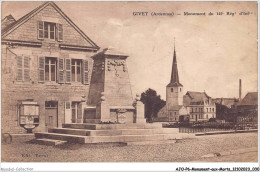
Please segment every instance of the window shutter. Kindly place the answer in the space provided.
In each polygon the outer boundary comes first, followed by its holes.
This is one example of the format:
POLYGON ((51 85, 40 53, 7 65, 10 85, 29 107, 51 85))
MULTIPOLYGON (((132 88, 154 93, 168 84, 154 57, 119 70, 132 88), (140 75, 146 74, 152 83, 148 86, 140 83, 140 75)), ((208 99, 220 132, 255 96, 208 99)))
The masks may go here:
POLYGON ((17 81, 22 81, 23 79, 23 61, 22 58, 23 60, 22 56, 17 56, 17 81))
POLYGON ((59 83, 64 83, 64 59, 63 58, 59 58, 58 67, 58 79, 59 83))
POLYGON ((44 34, 44 22, 42 21, 38 21, 38 39, 43 39, 44 37, 43 38, 44 34))
POLYGON ((24 59, 24 81, 30 81, 30 58, 27 56, 25 56, 24 59))
POLYGON ((45 74, 45 57, 40 57, 38 58, 38 62, 39 76, 39 82, 44 82, 45 74))
POLYGON ((66 67, 66 83, 70 83, 71 81, 71 59, 65 59, 66 64, 65 69, 66 67))
POLYGON ((58 35, 58 41, 63 41, 63 25, 61 24, 57 24, 57 28, 58 32, 57 37, 58 35))
POLYGON ((88 60, 83 60, 83 71, 82 69, 83 73, 83 84, 89 84, 89 64, 88 60))

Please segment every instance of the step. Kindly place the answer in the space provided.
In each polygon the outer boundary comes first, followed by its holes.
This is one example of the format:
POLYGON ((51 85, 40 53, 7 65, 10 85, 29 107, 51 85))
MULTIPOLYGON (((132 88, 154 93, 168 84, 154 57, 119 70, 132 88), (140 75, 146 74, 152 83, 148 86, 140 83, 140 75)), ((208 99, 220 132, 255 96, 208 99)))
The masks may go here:
POLYGON ((89 136, 109 136, 118 135, 122 135, 122 131, 120 130, 91 130, 81 129, 65 128, 49 128, 48 131, 49 133, 53 133, 68 134, 72 135, 89 136))
POLYGON ((116 129, 149 129, 162 128, 162 124, 158 123, 154 123, 138 124, 134 123, 128 124, 96 124, 86 123, 82 124, 76 123, 73 123, 69 124, 63 124, 62 127, 65 128, 83 129, 95 130, 99 130, 116 129))
POLYGON ((40 139, 36 139, 35 138, 34 143, 46 145, 51 146, 61 145, 67 143, 67 141, 59 140, 51 139, 41 138, 43 139, 38 138, 40 139))
POLYGON ((47 139, 61 140, 70 142, 83 143, 92 143, 117 142, 131 142, 150 141, 164 140, 177 139, 182 139, 182 138, 181 134, 164 134, 144 135, 126 135, 106 136, 82 136, 65 134, 55 133, 35 133, 35 137, 38 139, 46 138, 47 139))
POLYGON ((171 134, 178 133, 178 129, 174 128, 168 128, 150 129, 120 129, 102 130, 91 130, 67 128, 49 128, 48 131, 50 133, 71 134, 70 135, 90 136, 105 136, 124 135, 143 135, 162 134, 171 134))
POLYGON ((85 140, 86 136, 82 136, 72 135, 67 134, 53 133, 37 132, 39 133, 35 133, 35 136, 38 140, 39 138, 41 139, 43 138, 55 140, 61 140, 70 142, 79 143, 85 143, 85 140))

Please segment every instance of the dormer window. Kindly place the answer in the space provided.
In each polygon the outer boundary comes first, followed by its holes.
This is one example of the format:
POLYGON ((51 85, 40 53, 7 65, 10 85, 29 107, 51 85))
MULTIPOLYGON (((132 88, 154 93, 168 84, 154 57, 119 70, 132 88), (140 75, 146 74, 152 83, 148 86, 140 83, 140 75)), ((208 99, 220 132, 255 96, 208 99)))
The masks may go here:
POLYGON ((47 39, 61 41, 63 40, 63 29, 62 24, 55 23, 42 21, 38 21, 38 39, 47 39))

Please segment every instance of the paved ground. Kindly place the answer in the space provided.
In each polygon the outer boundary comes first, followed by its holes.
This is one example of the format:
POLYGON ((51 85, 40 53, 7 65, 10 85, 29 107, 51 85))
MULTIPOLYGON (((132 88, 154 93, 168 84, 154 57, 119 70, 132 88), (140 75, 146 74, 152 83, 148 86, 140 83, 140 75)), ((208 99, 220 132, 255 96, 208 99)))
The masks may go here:
POLYGON ((201 159, 196 161, 196 160, 193 162, 257 162, 258 160, 258 152, 256 151, 253 152, 241 153, 229 155, 220 156, 216 157, 208 158, 201 158, 201 159))
POLYGON ((233 155, 210 158, 202 158, 203 155, 219 152, 223 152, 233 150, 250 148, 258 146, 258 133, 240 133, 238 134, 212 135, 210 136, 199 136, 194 139, 182 140, 172 144, 152 145, 134 145, 130 146, 110 145, 96 145, 68 144, 54 147, 50 146, 40 145, 30 143, 29 140, 33 138, 33 136, 14 136, 12 144, 2 144, 2 162, 185 162, 194 161, 217 162, 243 162, 248 161, 253 162, 257 162, 257 152, 244 153, 237 155, 233 155))

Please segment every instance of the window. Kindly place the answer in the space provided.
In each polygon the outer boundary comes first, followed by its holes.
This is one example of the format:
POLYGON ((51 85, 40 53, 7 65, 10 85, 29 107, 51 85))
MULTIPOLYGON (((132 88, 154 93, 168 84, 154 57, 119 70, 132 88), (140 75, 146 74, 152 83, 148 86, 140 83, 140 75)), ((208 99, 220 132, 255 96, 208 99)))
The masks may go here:
POLYGON ((181 93, 181 89, 180 87, 180 91, 181 93))
POLYGON ((175 117, 177 115, 176 111, 175 113, 175 117))
POLYGON ((80 82, 83 84, 89 84, 89 71, 88 62, 87 60, 73 59, 66 58, 66 59, 62 58, 48 57, 38 57, 38 62, 39 78, 39 82, 51 81, 52 82, 57 82, 61 84, 75 82, 80 82))
POLYGON ((77 82, 81 82, 81 72, 82 60, 78 60, 72 59, 71 69, 72 81, 77 82))
POLYGON ((213 113, 214 112, 214 108, 212 108, 213 113))
POLYGON ((173 92, 173 88, 171 88, 171 92, 173 92))
POLYGON ((57 39, 58 41, 62 41, 63 39, 63 29, 62 24, 53 23, 49 22, 42 21, 38 21, 38 39, 48 39, 53 40, 57 39))
POLYGON ((207 120, 208 118, 208 113, 206 116, 207 120))
POLYGON ((208 113, 208 108, 206 108, 206 109, 208 113))
POLYGON ((26 56, 17 56, 16 59, 17 57, 16 61, 17 59, 17 81, 30 81, 30 58, 26 56))
POLYGON ((57 61, 56 58, 48 57, 46 57, 45 60, 45 81, 56 81, 56 65, 57 61))
POLYGON ((55 23, 44 22, 44 38, 53 39, 55 38, 55 23))

